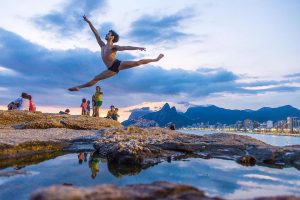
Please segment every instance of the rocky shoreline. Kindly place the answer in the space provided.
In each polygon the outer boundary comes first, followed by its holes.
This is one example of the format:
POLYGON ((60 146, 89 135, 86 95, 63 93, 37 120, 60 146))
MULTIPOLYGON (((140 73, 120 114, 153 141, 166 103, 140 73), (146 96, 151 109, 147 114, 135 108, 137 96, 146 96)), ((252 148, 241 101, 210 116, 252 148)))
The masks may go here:
POLYGON ((168 161, 191 157, 197 157, 206 159, 213 158, 217 158, 230 160, 234 160, 243 165, 249 166, 258 165, 277 168, 294 167, 300 170, 300 145, 280 147, 273 146, 247 136, 233 134, 219 133, 201 136, 180 133, 166 129, 158 128, 153 128, 143 129, 135 127, 116 127, 114 128, 104 129, 100 130, 102 137, 94 143, 94 148, 98 151, 99 155, 107 158, 109 163, 117 165, 123 165, 138 166, 141 168, 145 168, 163 161, 168 161))
POLYGON ((16 110, 12 111, 0 111, 0 168, 7 167, 9 163, 12 163, 19 159, 24 160, 31 160, 31 162, 35 162, 43 157, 48 159, 50 155, 55 155, 63 151, 70 151, 71 148, 76 151, 76 149, 72 148, 74 144, 80 142, 91 143, 99 138, 98 129, 115 126, 122 126, 119 122, 112 120, 100 118, 96 118, 87 116, 77 116, 41 113, 33 113, 25 111, 19 111, 16 110), (36 156, 42 154, 45 156, 36 156), (32 160, 36 157, 36 161, 32 160))

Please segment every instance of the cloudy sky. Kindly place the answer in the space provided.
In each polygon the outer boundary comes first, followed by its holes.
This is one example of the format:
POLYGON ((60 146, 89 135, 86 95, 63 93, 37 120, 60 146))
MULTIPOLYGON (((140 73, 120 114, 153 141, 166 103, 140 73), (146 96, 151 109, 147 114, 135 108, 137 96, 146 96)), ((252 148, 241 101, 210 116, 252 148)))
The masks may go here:
POLYGON ((88 16, 102 36, 111 28, 120 34, 118 45, 126 45, 146 47, 146 52, 135 51, 119 52, 117 57, 121 60, 135 60, 143 58, 153 58, 163 52, 165 56, 160 62, 124 71, 113 77, 99 83, 104 93, 104 107, 108 107, 112 104, 122 107, 130 106, 144 102, 189 102, 195 104, 214 104, 222 107, 242 109, 247 108, 255 109, 265 106, 274 107, 289 104, 300 108, 300 1, 294 0, 167 0, 140 1, 136 0, 30 0, 22 1, 16 0, 4 1, 0 0, 0 105, 5 105, 19 96, 22 91, 32 94, 37 106, 70 107, 79 105, 83 97, 90 98, 96 88, 92 87, 78 92, 68 92, 67 88, 86 82, 106 68, 100 57, 100 49, 89 27, 82 19, 83 14, 88 16))

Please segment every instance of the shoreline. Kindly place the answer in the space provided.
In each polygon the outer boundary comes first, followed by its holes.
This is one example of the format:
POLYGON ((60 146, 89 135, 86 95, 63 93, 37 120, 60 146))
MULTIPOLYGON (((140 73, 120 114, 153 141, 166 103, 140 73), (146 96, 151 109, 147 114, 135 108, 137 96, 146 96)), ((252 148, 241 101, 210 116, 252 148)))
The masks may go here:
POLYGON ((178 129, 178 131, 184 130, 191 131, 191 130, 198 131, 209 131, 215 133, 231 133, 229 134, 241 133, 252 135, 252 134, 265 135, 284 136, 289 136, 296 137, 300 137, 300 134, 283 133, 278 133, 262 132, 264 133, 260 132, 251 132, 235 131, 225 131, 219 130, 203 129, 178 129))

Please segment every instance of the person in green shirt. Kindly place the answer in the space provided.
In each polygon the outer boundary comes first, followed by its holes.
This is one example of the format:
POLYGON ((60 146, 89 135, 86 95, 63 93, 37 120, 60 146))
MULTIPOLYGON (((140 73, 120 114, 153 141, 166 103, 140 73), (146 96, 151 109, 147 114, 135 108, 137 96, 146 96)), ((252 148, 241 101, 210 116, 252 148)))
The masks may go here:
POLYGON ((95 98, 95 117, 99 117, 99 110, 102 104, 103 91, 102 93, 100 86, 96 86, 96 93, 94 94, 95 98))
POLYGON ((90 155, 90 158, 88 163, 89 165, 89 167, 91 171, 91 178, 95 179, 97 175, 97 174, 99 171, 99 164, 100 160, 92 157, 94 156, 92 155, 90 155))

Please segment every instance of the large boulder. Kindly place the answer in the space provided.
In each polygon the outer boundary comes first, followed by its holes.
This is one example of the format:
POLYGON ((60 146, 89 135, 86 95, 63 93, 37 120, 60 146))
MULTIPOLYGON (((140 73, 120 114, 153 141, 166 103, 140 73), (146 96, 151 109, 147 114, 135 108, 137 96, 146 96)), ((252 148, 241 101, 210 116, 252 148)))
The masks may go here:
POLYGON ((26 111, 12 110, 14 111, 0 111, 0 128, 10 128, 10 127, 18 129, 36 129, 59 128, 65 128, 81 130, 85 130, 98 129, 106 127, 123 126, 119 122, 109 119, 77 115, 79 116, 69 115, 65 115, 46 113, 36 112, 34 113, 26 111))
POLYGON ((40 190, 33 194, 30 198, 30 200, 75 200, 73 199, 82 200, 90 200, 111 199, 126 200, 149 199, 198 199, 219 199, 217 198, 212 198, 205 196, 203 192, 191 186, 186 185, 176 184, 165 182, 155 182, 151 184, 142 184, 130 185, 122 187, 117 187, 114 185, 101 185, 90 188, 80 188, 69 186, 52 186, 48 188, 40 190))
MULTIPOLYGON (((37 191, 31 195, 30 200, 97 200, 111 199, 120 200, 137 200, 160 199, 167 199, 178 200, 182 199, 197 200, 221 200, 222 198, 206 196, 202 191, 194 187, 188 185, 171 183, 167 182, 155 182, 148 184, 141 184, 129 185, 122 187, 118 187, 114 185, 108 184, 99 185, 94 187, 88 188, 80 188, 72 186, 58 185, 52 186, 47 188, 41 189, 37 191)), ((279 196, 277 197, 266 197, 256 198, 256 200, 300 200, 300 197, 290 196, 279 196)))

